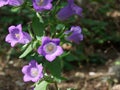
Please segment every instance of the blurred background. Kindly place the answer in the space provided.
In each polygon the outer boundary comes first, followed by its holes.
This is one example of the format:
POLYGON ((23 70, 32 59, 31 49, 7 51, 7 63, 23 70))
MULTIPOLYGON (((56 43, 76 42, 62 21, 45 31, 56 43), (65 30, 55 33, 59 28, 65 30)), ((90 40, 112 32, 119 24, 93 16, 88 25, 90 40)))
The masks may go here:
MULTIPOLYGON (((75 0, 75 3, 83 8, 82 18, 77 18, 77 22, 70 22, 74 25, 80 25, 82 29, 82 33, 84 34, 84 39, 79 45, 69 46, 70 45, 65 46, 65 49, 70 49, 72 53, 67 55, 64 59, 63 72, 63 76, 68 77, 70 78, 57 86, 63 89, 60 90, 66 90, 66 88, 70 87, 70 89, 68 90, 119 90, 120 86, 119 81, 120 83, 120 0, 75 0), (115 73, 112 76, 111 73, 115 73), (116 88, 118 89, 113 89, 116 88)), ((12 25, 16 25, 22 22, 23 28, 25 31, 29 22, 30 24, 32 16, 31 11, 24 6, 20 11, 20 7, 16 8, 9 6, 5 6, 0 8, 0 90, 30 90, 32 83, 24 83, 22 79, 22 74, 21 69, 23 65, 27 64, 27 59, 28 61, 29 57, 27 57, 23 60, 18 58, 21 53, 18 45, 14 49, 12 48, 11 48, 9 44, 5 42, 5 38, 8 33, 8 27, 12 25)), ((51 90, 54 90, 54 86, 51 85, 51 90)))

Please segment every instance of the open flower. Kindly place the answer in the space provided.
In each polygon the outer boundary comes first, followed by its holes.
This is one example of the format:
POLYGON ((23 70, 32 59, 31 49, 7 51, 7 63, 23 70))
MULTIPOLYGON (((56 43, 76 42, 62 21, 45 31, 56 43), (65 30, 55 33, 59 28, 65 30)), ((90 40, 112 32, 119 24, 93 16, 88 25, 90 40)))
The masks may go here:
POLYGON ((52 0, 33 0, 33 5, 34 9, 38 12, 41 12, 45 10, 50 10, 52 7, 52 3, 51 5, 52 0))
POLYGON ((35 60, 30 60, 32 61, 28 64, 30 65, 25 65, 22 69, 22 71, 24 75, 23 80, 26 82, 30 81, 35 82, 39 81, 43 76, 43 66, 38 64, 35 60))
POLYGON ((81 34, 81 30, 82 31, 80 27, 78 26, 72 26, 70 30, 65 32, 66 35, 67 33, 67 35, 66 39, 73 42, 77 44, 79 44, 81 40, 82 42, 83 38, 83 34, 81 34))
POLYGON ((5 41, 12 44, 10 45, 13 47, 18 43, 22 44, 26 44, 30 42, 32 39, 28 33, 22 31, 22 27, 20 23, 19 25, 15 26, 11 26, 8 28, 9 32, 10 33, 6 36, 5 41))
POLYGON ((59 20, 65 20, 72 16, 73 15, 77 15, 81 16, 82 8, 81 8, 74 3, 74 0, 68 0, 68 5, 63 8, 58 12, 57 17, 59 20))
POLYGON ((57 56, 61 55, 63 53, 63 49, 62 48, 59 44, 60 43, 60 39, 51 39, 48 37, 43 37, 42 40, 42 45, 38 48, 37 52, 41 55, 45 56, 45 57, 48 61, 52 62, 56 57, 57 56))
POLYGON ((0 7, 4 6, 5 5, 17 6, 21 6, 19 5, 23 4, 24 0, 0 0, 0 7))

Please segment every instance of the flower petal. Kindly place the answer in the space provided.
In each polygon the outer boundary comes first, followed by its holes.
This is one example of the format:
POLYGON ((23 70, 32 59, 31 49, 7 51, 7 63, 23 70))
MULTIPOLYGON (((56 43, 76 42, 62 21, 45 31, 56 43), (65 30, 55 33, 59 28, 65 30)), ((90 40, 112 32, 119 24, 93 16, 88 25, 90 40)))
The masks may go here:
POLYGON ((7 5, 9 0, 0 0, 0 7, 1 7, 5 5, 7 5))
POLYGON ((31 81, 31 77, 29 77, 29 76, 25 74, 23 78, 24 82, 26 82, 31 81))
POLYGON ((74 13, 72 10, 71 6, 69 5, 67 5, 67 6, 63 8, 58 12, 57 17, 59 20, 65 20, 72 16, 74 13))
POLYGON ((53 54, 56 56, 58 56, 62 54, 63 52, 63 50, 61 46, 57 46, 57 49, 55 53, 53 54))
POLYGON ((13 47, 18 43, 15 39, 14 40, 10 34, 8 34, 5 39, 6 42, 11 43, 11 47, 13 47))
POLYGON ((51 41, 49 37, 42 37, 42 45, 44 45, 49 42, 51 41))
POLYGON ((31 36, 27 33, 26 32, 22 32, 23 36, 19 42, 19 43, 23 44, 27 44, 28 43, 32 40, 31 36))
POLYGON ((22 71, 24 74, 27 73, 28 65, 25 65, 22 69, 22 71))
POLYGON ((51 41, 57 45, 59 45, 60 41, 60 39, 56 38, 52 39, 51 41))
POLYGON ((9 3, 8 4, 12 6, 19 6, 23 4, 24 0, 9 0, 9 3))
POLYGON ((49 55, 49 54, 45 56, 46 59, 51 62, 56 58, 56 56, 52 54, 53 55, 49 55))

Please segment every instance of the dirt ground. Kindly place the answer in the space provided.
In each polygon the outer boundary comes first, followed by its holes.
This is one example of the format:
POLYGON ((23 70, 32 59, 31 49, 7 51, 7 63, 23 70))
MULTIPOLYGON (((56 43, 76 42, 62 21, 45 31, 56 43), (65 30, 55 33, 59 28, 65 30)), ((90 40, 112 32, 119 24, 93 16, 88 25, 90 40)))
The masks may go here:
MULTIPOLYGON (((67 88, 72 88, 76 90, 120 90, 120 89, 110 89, 114 86, 112 85, 119 85, 114 83, 113 82, 113 78, 110 78, 108 74, 108 70, 111 65, 112 60, 108 60, 105 65, 99 65, 101 66, 95 65, 87 65, 83 66, 81 65, 74 70, 70 71, 64 71, 63 76, 67 78, 68 78, 68 80, 61 82, 63 83, 58 84, 58 87, 62 89, 59 90, 67 90, 67 88)), ((22 66, 28 63, 20 59, 17 59, 5 60, 4 56, 0 57, 0 90, 31 90, 31 88, 32 82, 24 83, 23 80, 23 75, 21 71, 22 66)), ((55 90, 54 87, 54 85, 51 85, 52 89, 49 90, 55 90)))

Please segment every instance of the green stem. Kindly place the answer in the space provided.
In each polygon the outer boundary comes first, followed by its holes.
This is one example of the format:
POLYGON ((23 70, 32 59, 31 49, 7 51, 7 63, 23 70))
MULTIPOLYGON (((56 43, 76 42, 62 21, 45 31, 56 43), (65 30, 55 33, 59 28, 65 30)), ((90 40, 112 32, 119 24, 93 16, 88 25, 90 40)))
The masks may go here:
POLYGON ((56 90, 58 90, 58 87, 57 82, 54 82, 56 90))

